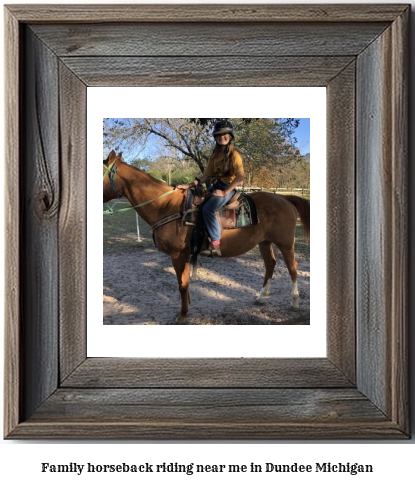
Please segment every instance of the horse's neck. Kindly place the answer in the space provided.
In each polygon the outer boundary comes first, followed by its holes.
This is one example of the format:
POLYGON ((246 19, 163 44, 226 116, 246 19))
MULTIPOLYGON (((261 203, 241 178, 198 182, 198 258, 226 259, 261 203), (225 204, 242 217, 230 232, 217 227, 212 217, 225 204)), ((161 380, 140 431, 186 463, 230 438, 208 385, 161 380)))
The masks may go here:
POLYGON ((135 170, 135 169, 123 163, 118 169, 122 184, 121 190, 123 194, 129 201, 132 206, 136 206, 145 203, 144 205, 135 209, 146 222, 152 225, 162 218, 178 211, 177 198, 172 198, 173 194, 157 198, 173 188, 155 180, 144 172, 135 170))

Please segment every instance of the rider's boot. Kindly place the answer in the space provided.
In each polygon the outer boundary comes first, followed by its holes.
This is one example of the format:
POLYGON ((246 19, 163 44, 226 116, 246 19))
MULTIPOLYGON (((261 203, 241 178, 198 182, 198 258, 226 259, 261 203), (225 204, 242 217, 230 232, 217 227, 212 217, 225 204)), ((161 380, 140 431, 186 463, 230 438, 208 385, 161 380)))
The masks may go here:
POLYGON ((204 256, 213 257, 221 257, 220 240, 215 241, 211 241, 209 237, 209 248, 200 252, 200 255, 204 256))
POLYGON ((212 244, 212 257, 219 257, 221 256, 220 241, 221 240, 215 240, 217 241, 212 241, 211 246, 212 244))

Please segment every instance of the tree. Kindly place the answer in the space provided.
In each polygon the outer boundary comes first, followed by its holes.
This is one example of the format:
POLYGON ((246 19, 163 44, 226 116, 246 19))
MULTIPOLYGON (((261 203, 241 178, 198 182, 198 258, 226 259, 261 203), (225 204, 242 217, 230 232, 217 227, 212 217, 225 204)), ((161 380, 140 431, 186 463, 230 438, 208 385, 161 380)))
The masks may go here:
POLYGON ((258 119, 251 119, 250 123, 245 123, 245 119, 236 119, 236 126, 238 137, 238 148, 240 148, 243 154, 244 168, 248 177, 247 182, 248 186, 254 185, 254 180, 259 178, 260 173, 263 177, 267 172, 272 173, 277 171, 280 166, 285 165, 291 160, 291 156, 298 151, 295 146, 296 140, 293 136, 294 129, 298 126, 298 122, 293 119, 273 119, 262 118, 258 119))
POLYGON ((114 146, 117 150, 137 148, 141 150, 146 147, 151 146, 153 150, 161 155, 169 156, 178 161, 184 162, 191 160, 195 161, 202 173, 208 160, 211 149, 212 143, 208 130, 199 124, 186 119, 165 119, 143 118, 141 119, 104 119, 104 144, 109 148, 114 146))
POLYGON ((129 162, 133 166, 143 170, 148 171, 153 161, 148 158, 137 158, 129 162))
MULTIPOLYGON (((170 158, 170 163, 184 170, 193 160, 197 165, 199 171, 203 173, 213 148, 212 129, 218 119, 171 119, 142 118, 138 119, 104 119, 104 145, 109 148, 114 148, 118 150, 135 148, 139 152, 146 148, 150 148, 154 154, 170 158)), ((279 166, 287 164, 298 151, 295 146, 294 132, 299 123, 297 119, 238 118, 240 119, 228 119, 234 124, 236 133, 236 147, 242 152, 245 170, 248 175, 248 185, 252 182, 258 172, 266 169, 270 172, 278 172, 279 166)))
MULTIPOLYGON (((205 118, 192 118, 194 119, 189 119, 191 122, 196 123, 203 127, 212 127, 213 129, 214 124, 221 119, 205 118)), ((258 119, 252 118, 243 118, 241 119, 245 124, 249 124, 252 121, 258 119)))
POLYGON ((188 161, 184 162, 168 156, 160 156, 152 160, 148 161, 146 167, 139 166, 140 168, 145 170, 156 178, 164 181, 170 185, 174 184, 174 185, 191 182, 199 173, 198 167, 193 161, 189 162, 188 161))

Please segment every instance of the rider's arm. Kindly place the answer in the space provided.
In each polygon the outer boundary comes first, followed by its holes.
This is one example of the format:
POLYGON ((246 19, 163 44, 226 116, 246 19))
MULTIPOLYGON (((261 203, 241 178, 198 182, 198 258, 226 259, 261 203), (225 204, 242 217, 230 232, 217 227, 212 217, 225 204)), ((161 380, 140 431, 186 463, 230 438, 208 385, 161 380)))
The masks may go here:
POLYGON ((225 196, 228 194, 238 186, 240 186, 242 183, 244 179, 244 173, 237 173, 234 179, 225 191, 223 192, 223 196, 225 196))

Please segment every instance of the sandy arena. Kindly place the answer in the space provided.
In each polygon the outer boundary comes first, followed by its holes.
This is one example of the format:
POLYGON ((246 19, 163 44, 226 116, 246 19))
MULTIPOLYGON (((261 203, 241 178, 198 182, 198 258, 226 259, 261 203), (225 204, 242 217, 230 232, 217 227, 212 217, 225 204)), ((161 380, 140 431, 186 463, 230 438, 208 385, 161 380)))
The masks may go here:
MULTIPOLYGON (((262 306, 253 304, 262 287, 264 274, 264 265, 258 250, 255 249, 249 253, 236 258, 222 259, 199 257, 198 279, 191 281, 190 287, 191 303, 187 323, 197 325, 222 324, 308 324, 310 317, 310 263, 308 257, 301 255, 297 256, 298 266, 298 284, 300 296, 300 312, 291 311, 291 281, 284 263, 279 255, 272 282, 271 293, 262 306)), ((128 252, 122 252, 114 254, 104 254, 104 324, 175 324, 180 308, 180 297, 175 273, 169 257, 155 249, 143 248, 128 252)))

